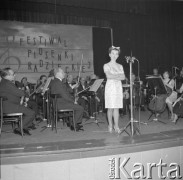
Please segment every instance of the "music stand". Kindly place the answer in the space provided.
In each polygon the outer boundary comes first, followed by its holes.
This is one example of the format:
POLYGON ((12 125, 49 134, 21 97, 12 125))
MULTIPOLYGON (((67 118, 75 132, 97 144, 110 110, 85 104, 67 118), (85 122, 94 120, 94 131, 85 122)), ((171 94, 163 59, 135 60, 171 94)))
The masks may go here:
MULTIPOLYGON (((96 79, 91 87, 90 86, 89 92, 94 93, 94 94, 96 98, 96 93, 99 88, 101 85, 104 79, 97 79, 97 81, 96 79)), ((98 100, 95 99, 95 108, 94 117, 94 121, 85 123, 83 124, 89 124, 94 123, 98 125, 99 127, 99 123, 106 123, 102 121, 97 118, 97 102, 96 101, 98 100)))
POLYGON ((162 95, 165 94, 165 95, 167 94, 167 90, 164 84, 161 76, 148 76, 147 78, 146 76, 148 86, 150 91, 149 95, 150 94, 154 96, 153 98, 155 107, 155 110, 151 110, 152 113, 151 114, 148 119, 148 122, 157 121, 161 123, 166 124, 166 123, 158 119, 157 116, 158 112, 156 107, 158 95, 162 95), (151 118, 154 114, 155 118, 151 119, 151 118))

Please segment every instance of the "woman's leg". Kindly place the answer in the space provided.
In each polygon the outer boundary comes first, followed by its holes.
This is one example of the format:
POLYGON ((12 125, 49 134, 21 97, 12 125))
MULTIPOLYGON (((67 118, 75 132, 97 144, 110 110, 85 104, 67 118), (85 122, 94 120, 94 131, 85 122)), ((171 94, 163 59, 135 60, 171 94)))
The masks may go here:
POLYGON ((115 108, 113 112, 114 121, 114 125, 116 131, 117 130, 119 129, 119 109, 117 108, 115 108))
POLYGON ((111 109, 109 108, 107 112, 108 121, 109 125, 109 129, 111 129, 112 131, 113 125, 112 121, 113 113, 113 109, 111 109))
POLYGON ((173 109, 172 104, 168 103, 167 103, 169 110, 171 114, 171 118, 173 121, 173 109))

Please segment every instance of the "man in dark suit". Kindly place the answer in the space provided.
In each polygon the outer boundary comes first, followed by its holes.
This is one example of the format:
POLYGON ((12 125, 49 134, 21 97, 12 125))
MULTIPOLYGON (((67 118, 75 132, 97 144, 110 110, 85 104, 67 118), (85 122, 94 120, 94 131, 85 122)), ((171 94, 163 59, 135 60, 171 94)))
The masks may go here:
POLYGON ((87 95, 88 88, 87 90, 86 87, 85 78, 83 77, 81 77, 80 83, 78 89, 78 94, 79 92, 78 97, 79 97, 78 100, 78 104, 81 105, 85 110, 86 108, 86 106, 88 102, 87 95))
MULTIPOLYGON (((52 80, 50 84, 50 88, 51 94, 55 94, 59 95, 59 99, 58 97, 57 102, 58 109, 74 109, 75 116, 76 128, 77 131, 82 130, 83 130, 81 125, 80 124, 82 123, 82 119, 84 110, 83 107, 77 104, 74 104, 74 100, 70 93, 67 91, 67 87, 66 86, 63 82, 65 75, 64 71, 60 68, 56 69, 55 70, 55 76, 54 80, 52 80)), ((71 127, 71 130, 73 130, 73 124, 71 127)))
POLYGON ((68 74, 67 79, 65 85, 66 83, 67 91, 72 95, 70 96, 74 97, 76 90, 76 89, 78 86, 78 84, 73 81, 73 76, 70 74, 68 74))
MULTIPOLYGON (((24 134, 29 135, 31 135, 29 131, 30 128, 32 128, 32 123, 35 117, 35 113, 31 109, 27 108, 22 105, 22 97, 24 97, 24 92, 16 87, 14 83, 13 83, 15 79, 15 75, 14 71, 10 68, 6 68, 2 70, 1 70, 0 74, 2 78, 2 79, 0 83, 0 96, 4 97, 6 98, 3 103, 3 112, 6 113, 23 113, 23 126, 24 134)), ((15 129, 13 133, 22 135, 21 134, 19 129, 15 129)))

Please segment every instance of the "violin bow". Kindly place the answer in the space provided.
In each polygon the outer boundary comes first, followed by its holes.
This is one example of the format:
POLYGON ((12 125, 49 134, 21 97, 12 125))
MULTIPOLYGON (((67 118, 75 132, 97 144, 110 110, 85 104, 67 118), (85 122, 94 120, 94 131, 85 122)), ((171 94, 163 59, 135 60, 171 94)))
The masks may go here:
POLYGON ((79 83, 81 72, 82 65, 83 61, 83 53, 82 56, 80 66, 78 77, 78 79, 77 83, 79 83))

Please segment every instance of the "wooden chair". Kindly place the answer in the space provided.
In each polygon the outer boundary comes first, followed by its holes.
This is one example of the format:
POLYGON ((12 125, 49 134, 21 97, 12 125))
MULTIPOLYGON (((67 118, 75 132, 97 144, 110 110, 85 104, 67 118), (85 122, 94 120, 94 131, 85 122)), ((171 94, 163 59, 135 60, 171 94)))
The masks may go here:
POLYGON ((22 137, 23 137, 23 113, 3 113, 3 100, 7 99, 4 97, 0 97, 0 115, 1 113, 0 119, 1 123, 0 121, 0 136, 2 131, 3 125, 5 123, 11 123, 13 128, 13 131, 15 127, 15 123, 17 123, 19 125, 22 137))
POLYGON ((51 94, 50 97, 51 105, 51 109, 52 113, 50 113, 54 116, 50 119, 52 119, 51 123, 52 127, 52 131, 55 128, 57 134, 58 122, 58 116, 63 119, 63 124, 65 123, 65 119, 68 118, 69 118, 69 122, 70 121, 70 117, 72 117, 73 127, 74 127, 74 131, 76 131, 76 127, 74 115, 74 110, 72 109, 58 109, 57 103, 57 99, 59 95, 55 94, 51 94), (61 116, 58 115, 61 114, 61 116))

